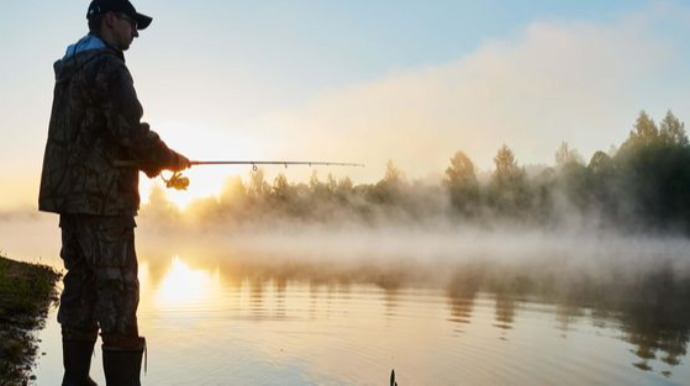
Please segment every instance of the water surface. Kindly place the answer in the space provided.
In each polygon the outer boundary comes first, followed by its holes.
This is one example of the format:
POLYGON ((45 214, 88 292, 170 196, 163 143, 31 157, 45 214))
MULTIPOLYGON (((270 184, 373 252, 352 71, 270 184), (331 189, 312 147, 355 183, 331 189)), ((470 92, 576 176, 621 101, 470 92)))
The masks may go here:
MULTIPOLYGON (((676 239, 546 234, 542 232, 488 232, 469 229, 329 231, 282 228, 280 232, 231 232, 223 228, 209 235, 208 228, 195 233, 173 234, 166 230, 156 232, 146 220, 137 232, 141 282, 140 329, 149 342, 148 371, 142 381, 147 385, 387 385, 391 369, 395 368, 399 385, 523 385, 546 384, 573 385, 690 385, 690 360, 687 348, 690 334, 690 240, 676 239)), ((44 217, 39 221, 0 220, 0 246, 9 257, 27 261, 39 261, 61 268, 57 219, 44 217)), ((35 385, 58 385, 62 375, 60 333, 54 307, 38 336, 41 340, 35 385)), ((100 384, 104 384, 98 347, 91 373, 100 384)))
MULTIPOLYGON (((142 298, 139 314, 141 329, 149 341, 148 370, 144 380, 147 385, 386 385, 391 369, 395 368, 399 385, 573 384, 615 384, 638 385, 690 384, 689 360, 687 350, 688 326, 668 326, 649 317, 660 309, 627 311, 599 309, 541 301, 538 297, 512 294, 410 286, 393 286, 334 279, 303 280, 222 263, 197 265, 187 256, 173 256, 154 265, 143 260, 140 267, 142 298)), ((36 370, 38 385, 54 385, 61 374, 59 330, 53 309, 45 330, 40 333, 43 355, 36 370)), ((103 383, 99 352, 96 353, 94 377, 103 383)))

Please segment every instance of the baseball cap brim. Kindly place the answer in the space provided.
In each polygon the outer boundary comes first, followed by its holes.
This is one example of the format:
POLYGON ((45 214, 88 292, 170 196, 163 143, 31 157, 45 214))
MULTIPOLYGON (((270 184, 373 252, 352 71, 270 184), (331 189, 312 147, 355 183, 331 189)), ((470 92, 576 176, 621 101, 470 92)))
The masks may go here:
POLYGON ((151 23, 153 19, 151 17, 138 13, 136 13, 133 17, 133 18, 137 23, 137 30, 143 30, 147 28, 151 23))
POLYGON ((126 15, 136 22, 138 30, 144 30, 152 23, 152 17, 138 13, 129 0, 92 0, 87 11, 87 18, 89 18, 104 14, 109 11, 122 13, 126 15))

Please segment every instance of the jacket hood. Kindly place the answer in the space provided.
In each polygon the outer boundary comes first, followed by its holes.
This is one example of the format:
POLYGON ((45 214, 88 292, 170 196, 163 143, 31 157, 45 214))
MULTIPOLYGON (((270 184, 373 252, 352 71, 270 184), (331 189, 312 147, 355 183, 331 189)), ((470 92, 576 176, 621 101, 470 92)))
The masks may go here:
POLYGON ((96 57, 108 53, 118 53, 120 58, 124 60, 123 55, 113 48, 97 36, 92 34, 88 34, 82 38, 76 43, 69 46, 63 58, 54 63, 54 69, 57 82, 68 80, 75 72, 79 70, 87 63, 96 57))

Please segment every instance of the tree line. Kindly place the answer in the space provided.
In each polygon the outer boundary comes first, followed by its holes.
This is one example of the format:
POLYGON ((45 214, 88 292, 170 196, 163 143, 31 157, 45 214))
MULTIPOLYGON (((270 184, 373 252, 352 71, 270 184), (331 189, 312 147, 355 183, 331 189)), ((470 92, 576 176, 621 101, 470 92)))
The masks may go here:
MULTIPOLYGON (((203 200, 194 203, 196 215, 221 217, 239 222, 284 219, 325 222, 348 220, 369 223, 384 221, 421 222, 440 219, 456 222, 488 224, 498 221, 549 227, 575 223, 615 227, 635 231, 676 231, 687 233, 690 229, 690 147, 683 123, 669 110, 659 125, 642 110, 626 140, 616 149, 608 152, 597 151, 588 162, 574 149, 565 142, 556 150, 554 166, 541 166, 531 173, 519 163, 513 151, 506 144, 500 148, 494 158, 494 168, 488 176, 481 175, 472 160, 462 151, 454 153, 439 185, 407 180, 402 172, 392 161, 388 161, 385 176, 376 183, 355 185, 349 177, 337 179, 329 175, 322 181, 315 170, 308 183, 292 183, 281 173, 271 182, 267 181, 262 169, 253 170, 247 183, 236 177, 228 180, 219 198, 203 200)), ((161 213, 167 211, 161 191, 152 194, 150 207, 144 211, 161 213)))

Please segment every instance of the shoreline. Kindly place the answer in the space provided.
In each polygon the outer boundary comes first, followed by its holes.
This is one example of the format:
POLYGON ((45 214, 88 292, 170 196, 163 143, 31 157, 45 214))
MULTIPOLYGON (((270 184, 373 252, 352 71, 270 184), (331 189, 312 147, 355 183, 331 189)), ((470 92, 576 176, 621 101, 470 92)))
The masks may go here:
POLYGON ((45 320, 51 303, 57 300, 57 292, 55 286, 61 275, 52 268, 44 265, 19 262, 0 255, 0 386, 25 385, 32 377, 31 373, 36 359, 39 342, 35 336, 35 332, 44 326, 45 320))

